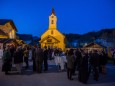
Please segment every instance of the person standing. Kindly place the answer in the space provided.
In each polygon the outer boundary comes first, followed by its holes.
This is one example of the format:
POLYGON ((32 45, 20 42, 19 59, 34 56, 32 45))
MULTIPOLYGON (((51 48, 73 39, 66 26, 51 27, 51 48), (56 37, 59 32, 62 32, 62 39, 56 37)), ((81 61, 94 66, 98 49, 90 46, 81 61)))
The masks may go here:
POLYGON ((42 69, 43 59, 44 56, 43 49, 42 49, 39 47, 37 47, 35 52, 35 56, 36 66, 36 72, 38 73, 42 73, 42 69))
POLYGON ((87 50, 83 50, 85 51, 82 51, 82 56, 80 64, 79 73, 78 77, 79 81, 86 84, 88 80, 88 57, 89 59, 87 50))
POLYGON ((12 66, 12 60, 10 52, 8 47, 6 47, 3 53, 3 59, 2 57, 3 60, 2 71, 5 72, 6 75, 10 73, 7 72, 10 71, 12 66))
POLYGON ((29 51, 29 61, 32 61, 32 48, 30 46, 29 51))
POLYGON ((23 59, 22 55, 21 50, 18 46, 16 50, 17 51, 15 51, 13 56, 14 58, 14 63, 16 66, 16 68, 18 72, 19 73, 23 72, 21 71, 23 59))
POLYGON ((44 64, 44 71, 47 71, 48 69, 48 61, 47 63, 48 57, 48 51, 46 46, 44 49, 44 56, 43 60, 44 64))
POLYGON ((71 49, 68 51, 67 60, 67 76, 69 80, 73 80, 72 75, 72 71, 73 73, 75 59, 74 58, 74 51, 75 50, 71 49))
POLYGON ((32 47, 32 54, 33 66, 33 71, 36 71, 36 67, 35 56, 35 47, 36 46, 32 47))
POLYGON ((106 52, 102 51, 102 59, 101 63, 102 69, 102 74, 106 74, 106 66, 108 58, 108 54, 107 56, 106 52))
POLYGON ((48 59, 51 60, 52 60, 52 55, 53 49, 49 48, 48 49, 48 59))
POLYGON ((29 51, 27 47, 26 48, 24 51, 24 61, 26 64, 26 68, 25 66, 26 70, 29 66, 28 61, 29 55, 29 51))
POLYGON ((99 53, 98 55, 97 50, 93 50, 90 58, 90 65, 91 65, 89 69, 89 76, 91 72, 91 69, 93 69, 93 72, 94 80, 98 81, 99 77, 99 53))

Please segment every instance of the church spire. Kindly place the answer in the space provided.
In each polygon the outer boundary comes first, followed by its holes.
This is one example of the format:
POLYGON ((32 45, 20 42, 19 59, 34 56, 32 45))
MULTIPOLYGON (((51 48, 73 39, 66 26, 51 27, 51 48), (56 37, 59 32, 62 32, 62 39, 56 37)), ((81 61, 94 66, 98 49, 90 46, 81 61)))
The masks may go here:
POLYGON ((53 7, 52 9, 52 13, 50 13, 55 15, 55 12, 53 7))
POLYGON ((50 16, 49 17, 49 29, 56 29, 57 27, 56 28, 57 18, 55 14, 54 9, 55 8, 52 8, 52 12, 50 16))

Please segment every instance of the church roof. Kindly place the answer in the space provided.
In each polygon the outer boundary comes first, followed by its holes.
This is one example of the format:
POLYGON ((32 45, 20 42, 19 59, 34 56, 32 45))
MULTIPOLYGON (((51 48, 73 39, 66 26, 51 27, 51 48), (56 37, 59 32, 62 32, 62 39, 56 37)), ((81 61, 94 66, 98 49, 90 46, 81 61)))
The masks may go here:
POLYGON ((58 42, 61 42, 59 40, 52 36, 49 35, 45 37, 41 40, 39 41, 42 42, 45 40, 50 37, 54 39, 58 42))
POLYGON ((13 30, 14 28, 17 32, 17 29, 13 21, 14 20, 8 19, 0 19, 0 25, 4 25, 9 22, 10 22, 11 26, 12 24, 13 30))

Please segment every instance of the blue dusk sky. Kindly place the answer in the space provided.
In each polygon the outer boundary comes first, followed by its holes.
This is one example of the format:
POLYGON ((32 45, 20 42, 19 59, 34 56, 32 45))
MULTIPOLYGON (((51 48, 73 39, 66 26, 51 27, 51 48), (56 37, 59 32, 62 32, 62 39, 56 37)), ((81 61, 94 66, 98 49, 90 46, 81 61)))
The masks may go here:
POLYGON ((40 37, 48 28, 49 24, 49 15, 51 14, 52 8, 53 6, 58 20, 57 21, 57 27, 60 32, 65 33, 73 33, 82 34, 86 33, 90 31, 98 31, 105 28, 115 28, 115 0, 0 0, 0 19, 12 19, 14 22, 18 30, 18 33, 25 34, 33 34, 31 35, 40 37))

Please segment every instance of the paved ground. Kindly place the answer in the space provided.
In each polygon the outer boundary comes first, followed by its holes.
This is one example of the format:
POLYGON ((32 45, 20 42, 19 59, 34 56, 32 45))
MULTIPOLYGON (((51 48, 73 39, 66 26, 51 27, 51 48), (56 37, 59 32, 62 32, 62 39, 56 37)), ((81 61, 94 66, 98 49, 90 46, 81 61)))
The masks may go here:
MULTIPOLYGON (((50 67, 49 65, 49 71, 47 72, 45 72, 41 74, 37 74, 33 72, 32 72, 31 68, 32 69, 31 65, 29 70, 24 70, 23 74, 21 75, 17 75, 14 70, 14 73, 11 75, 7 75, 7 76, 3 74, 5 73, 1 72, 0 73, 0 86, 87 86, 84 84, 80 83, 77 79, 77 75, 73 77, 75 79, 72 81, 70 81, 67 79, 66 72, 59 72, 57 71, 57 67, 55 66, 53 61, 50 62, 49 60, 50 67)), ((107 74, 103 76, 101 75, 99 79, 99 81, 94 81, 92 75, 90 77, 88 81, 88 84, 86 85, 91 86, 115 86, 115 66, 111 65, 113 64, 108 64, 107 67, 107 74)), ((2 64, 0 60, 0 71, 1 69, 1 64, 2 64)))

